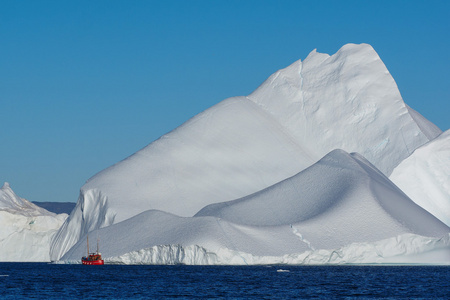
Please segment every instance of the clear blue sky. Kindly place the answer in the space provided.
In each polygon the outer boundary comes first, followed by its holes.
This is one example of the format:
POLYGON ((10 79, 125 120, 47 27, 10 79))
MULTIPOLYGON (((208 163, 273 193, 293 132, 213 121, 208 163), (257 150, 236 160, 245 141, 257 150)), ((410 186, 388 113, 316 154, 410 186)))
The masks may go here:
POLYGON ((81 187, 88 178, 105 168, 127 157, 198 113, 228 97, 249 94, 271 74, 299 59, 304 59, 315 47, 320 52, 333 54, 345 43, 369 43, 374 47, 394 77, 406 103, 444 130, 450 129, 449 53, 450 49, 450 1, 244 1, 111 1, 38 1, 2 0, 0 4, 0 138, 0 185, 5 181, 9 182, 18 195, 32 201, 76 201, 81 187))

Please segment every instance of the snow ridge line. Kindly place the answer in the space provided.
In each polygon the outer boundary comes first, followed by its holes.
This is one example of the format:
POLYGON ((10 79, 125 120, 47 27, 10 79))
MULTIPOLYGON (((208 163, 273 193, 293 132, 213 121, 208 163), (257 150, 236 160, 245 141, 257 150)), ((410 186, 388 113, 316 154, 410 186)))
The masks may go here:
POLYGON ((310 159, 310 165, 314 163, 317 159, 304 147, 301 146, 297 140, 288 129, 275 118, 268 110, 265 106, 259 103, 254 102, 252 99, 247 96, 243 97, 249 101, 252 105, 256 107, 256 112, 262 116, 276 128, 280 132, 299 154, 301 153, 304 157, 310 159))

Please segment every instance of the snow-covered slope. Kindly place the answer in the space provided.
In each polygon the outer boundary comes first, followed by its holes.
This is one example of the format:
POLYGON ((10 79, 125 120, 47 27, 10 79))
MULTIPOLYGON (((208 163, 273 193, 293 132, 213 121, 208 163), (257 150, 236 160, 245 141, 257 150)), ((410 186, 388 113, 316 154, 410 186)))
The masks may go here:
POLYGON ((395 166, 408 156, 418 147, 429 141, 439 130, 423 118, 411 115, 400 94, 394 81, 376 52, 368 45, 348 44, 331 56, 313 51, 303 62, 299 61, 269 77, 257 90, 247 97, 238 97, 227 99, 201 113, 133 155, 92 177, 82 188, 77 206, 52 243, 52 259, 58 259, 75 243, 90 230, 110 225, 127 219, 149 209, 156 209, 182 216, 190 216, 206 205, 240 198, 256 192, 294 175, 311 165, 331 150, 338 148, 362 154, 388 176, 395 166))
POLYGON ((329 235, 325 238, 319 235, 309 234, 307 238, 311 241, 318 240, 314 243, 322 248, 336 247, 325 244, 337 239, 342 239, 355 229, 359 231, 363 228, 369 232, 371 236, 367 236, 359 232, 337 246, 343 246, 352 242, 370 242, 401 234, 405 228, 412 233, 428 236, 441 236, 449 229, 429 213, 412 201, 384 175, 360 155, 355 153, 350 155, 341 150, 334 150, 314 165, 298 174, 266 189, 238 200, 210 205, 198 212, 195 216, 214 216, 238 224, 258 226, 266 226, 285 225, 302 222, 310 224, 309 230, 316 231, 325 226, 329 235), (391 231, 390 227, 398 227, 397 231, 391 231), (340 211, 341 215, 335 219, 332 215, 338 215, 340 211))
MULTIPOLYGON (((150 210, 124 221, 91 233, 100 237, 103 255, 108 261, 126 263, 174 263, 183 256, 182 262, 196 264, 217 264, 281 262, 289 257, 296 263, 302 263, 308 254, 314 253, 307 262, 327 262, 370 263, 408 253, 420 254, 437 248, 444 257, 438 262, 445 263, 445 255, 450 255, 449 238, 450 228, 413 202, 372 165, 358 154, 349 154, 341 150, 335 150, 306 170, 255 194, 233 201, 210 205, 204 208, 193 217, 180 217, 160 211, 150 210), (333 250, 341 249, 340 259, 332 258, 333 250)), ((61 260, 76 261, 86 252, 85 237, 73 247, 61 260)))
POLYGON ((390 178, 393 182, 407 194, 416 203, 430 212, 450 227, 450 130, 447 130, 437 138, 415 150, 413 154, 398 165, 394 170, 390 178))
POLYGON ((50 252, 50 243, 53 236, 63 223, 68 215, 62 214, 57 215, 37 206, 23 198, 18 197, 6 182, 0 190, 0 261, 50 261, 49 250, 50 252))

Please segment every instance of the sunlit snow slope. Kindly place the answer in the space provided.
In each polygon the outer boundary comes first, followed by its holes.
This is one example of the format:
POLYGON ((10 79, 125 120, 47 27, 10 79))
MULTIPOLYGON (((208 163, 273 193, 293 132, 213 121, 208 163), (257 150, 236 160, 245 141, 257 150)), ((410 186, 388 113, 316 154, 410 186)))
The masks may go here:
POLYGON ((0 190, 0 261, 50 261, 49 250, 50 252, 50 242, 53 236, 67 218, 67 214, 61 214, 57 215, 37 206, 23 198, 18 197, 6 182, 0 190))
MULTIPOLYGON (((349 154, 341 150, 335 150, 306 170, 255 194, 233 201, 208 205, 193 217, 180 217, 160 211, 150 210, 124 221, 91 233, 94 237, 98 235, 101 241, 103 256, 110 262, 129 263, 245 264, 281 262, 282 257, 296 255, 296 263, 303 263, 306 258, 302 253, 314 253, 306 262, 323 262, 372 263, 409 254, 423 254, 433 248, 429 244, 438 244, 441 258, 434 258, 442 264, 450 254, 448 239, 450 228, 413 202, 372 165, 358 154, 349 154), (342 251, 340 260, 333 258, 333 250, 342 251), (344 247, 360 242, 359 247, 344 247), (181 261, 172 260, 178 256, 181 261), (377 243, 383 246, 372 247, 377 243)), ((76 262, 86 251, 86 240, 82 239, 61 259, 76 262)))
POLYGON ((82 188, 77 206, 52 243, 52 259, 57 259, 90 230, 120 222, 149 209, 155 209, 183 216, 191 216, 206 205, 240 198, 256 192, 294 175, 310 166, 332 150, 337 148, 360 153, 388 176, 395 166, 408 156, 417 148, 439 134, 440 130, 417 113, 413 115, 403 101, 394 80, 377 54, 371 46, 348 44, 331 56, 313 51, 303 62, 299 61, 269 77, 260 87, 247 97, 238 97, 227 99, 201 113, 133 155, 92 177, 82 188))
POLYGON ((413 154, 402 162, 394 170, 390 178, 393 182, 407 194, 411 199, 434 215, 450 227, 450 130, 447 130, 437 138, 415 150, 413 154))

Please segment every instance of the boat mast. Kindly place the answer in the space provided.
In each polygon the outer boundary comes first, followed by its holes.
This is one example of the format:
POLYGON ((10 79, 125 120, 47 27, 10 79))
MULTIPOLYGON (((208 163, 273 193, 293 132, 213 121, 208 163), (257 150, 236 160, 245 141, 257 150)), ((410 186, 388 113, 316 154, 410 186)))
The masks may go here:
POLYGON ((89 257, 89 239, 87 234, 87 257, 89 257))

